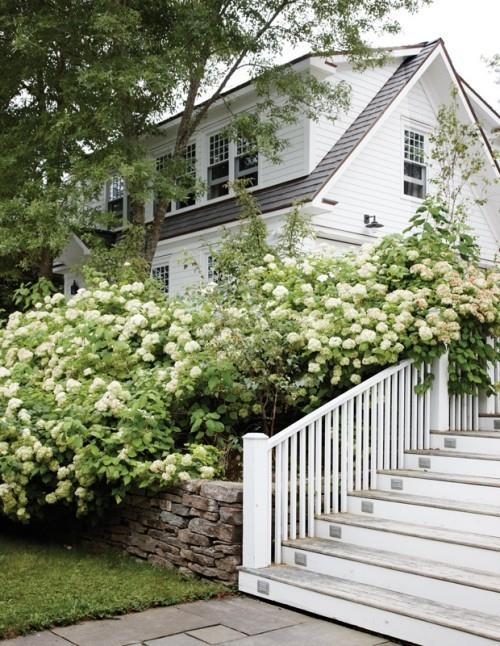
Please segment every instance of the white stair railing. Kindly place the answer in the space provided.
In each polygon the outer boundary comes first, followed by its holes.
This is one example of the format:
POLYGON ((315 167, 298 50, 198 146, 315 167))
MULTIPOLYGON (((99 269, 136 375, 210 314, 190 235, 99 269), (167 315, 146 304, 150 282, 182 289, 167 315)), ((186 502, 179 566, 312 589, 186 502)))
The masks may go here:
MULTIPOLYGON (((449 426, 451 431, 475 431, 480 429, 479 419, 480 413, 485 414, 500 415, 500 391, 495 394, 488 397, 483 396, 478 393, 472 394, 451 395, 449 399, 449 426)), ((496 384, 500 383, 500 361, 489 364, 488 369, 490 378, 492 383, 496 384)), ((499 340, 491 338, 487 341, 492 345, 498 345, 499 340)))
POLYGON ((430 390, 422 395, 415 394, 415 386, 423 381, 427 369, 423 366, 417 368, 408 360, 388 368, 344 393, 272 437, 257 433, 244 435, 244 514, 243 565, 250 567, 262 567, 281 562, 281 546, 283 540, 314 536, 316 514, 344 512, 348 509, 348 493, 376 488, 378 470, 402 468, 404 464, 404 450, 429 448, 430 409, 430 390))

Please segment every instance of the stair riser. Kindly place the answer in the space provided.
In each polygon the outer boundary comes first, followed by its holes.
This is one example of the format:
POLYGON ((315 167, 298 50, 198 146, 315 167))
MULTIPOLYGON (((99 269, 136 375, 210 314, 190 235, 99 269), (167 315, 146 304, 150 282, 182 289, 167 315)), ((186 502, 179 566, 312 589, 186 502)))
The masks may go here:
POLYGON ((479 453, 489 455, 500 455, 500 437, 494 438, 463 436, 454 435, 450 433, 449 435, 430 434, 430 448, 435 449, 439 449, 449 451, 457 451, 467 453, 479 453), (449 444, 454 440, 455 446, 449 444))
POLYGON ((295 554, 299 554, 307 559, 307 564, 303 569, 319 573, 373 586, 380 586, 380 582, 384 581, 384 589, 425 598, 440 603, 445 603, 474 611, 496 614, 500 605, 500 593, 481 589, 462 584, 456 583, 405 572, 377 565, 365 563, 340 557, 287 547, 283 547, 283 562, 291 566, 295 566, 295 554))
POLYGON ((500 478, 500 461, 494 460, 486 460, 470 458, 462 458, 451 456, 446 456, 410 454, 405 454, 404 463, 406 469, 419 469, 441 473, 446 473, 468 475, 472 475, 486 477, 500 478), (430 467, 423 467, 419 466, 419 458, 430 459, 430 467))
MULTIPOLYGON (((404 522, 436 527, 449 527, 456 531, 471 532, 500 537, 500 517, 445 509, 435 507, 416 505, 392 501, 366 499, 369 503, 373 503, 373 514, 379 517, 404 522)), ((367 512, 361 510, 363 498, 348 496, 347 503, 347 512, 363 515, 367 512)))
POLYGON ((477 485, 451 482, 413 477, 395 476, 379 474, 377 480, 377 488, 386 491, 400 491, 404 493, 416 495, 483 504, 500 505, 500 487, 492 487, 477 485), (400 480, 402 483, 402 489, 393 489, 392 484, 395 480, 395 486, 399 486, 400 480))
POLYGON ((479 417, 479 429, 482 430, 489 431, 496 430, 500 430, 499 424, 500 422, 500 416, 495 417, 479 417))
POLYGON ((417 558, 431 559, 444 563, 455 566, 459 563, 466 568, 480 569, 500 574, 500 552, 484 549, 433 540, 350 525, 337 524, 317 519, 315 535, 319 538, 327 539, 375 549, 397 552, 417 558), (342 538, 338 539, 331 538, 329 527, 333 525, 341 528, 342 538))
POLYGON ((239 590, 266 600, 273 601, 385 635, 424 646, 439 644, 443 646, 492 646, 498 642, 424 621, 351 601, 335 598, 322 593, 303 589, 290 584, 262 579, 252 574, 240 572, 239 579, 239 590), (260 579, 269 582, 269 595, 257 593, 257 583, 260 579))

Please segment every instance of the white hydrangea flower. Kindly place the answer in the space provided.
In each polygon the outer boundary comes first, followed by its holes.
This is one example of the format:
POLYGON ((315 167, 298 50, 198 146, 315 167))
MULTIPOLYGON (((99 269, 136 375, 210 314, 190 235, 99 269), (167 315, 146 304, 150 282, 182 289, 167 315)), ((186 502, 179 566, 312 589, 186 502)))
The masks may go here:
POLYGON ((286 287, 282 285, 277 285, 272 292, 272 295, 277 299, 281 299, 287 296, 289 292, 289 291, 286 287))

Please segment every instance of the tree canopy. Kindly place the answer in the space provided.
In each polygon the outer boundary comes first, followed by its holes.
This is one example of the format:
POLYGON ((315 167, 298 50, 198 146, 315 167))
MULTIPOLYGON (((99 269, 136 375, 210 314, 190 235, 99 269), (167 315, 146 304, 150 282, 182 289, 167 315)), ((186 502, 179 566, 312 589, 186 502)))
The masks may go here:
POLYGON ((168 202, 185 197, 193 188, 184 157, 185 144, 201 124, 209 109, 241 73, 254 80, 259 99, 252 114, 235 115, 231 127, 232 136, 246 136, 259 151, 277 161, 283 145, 278 136, 279 127, 305 113, 314 118, 323 112, 333 116, 348 103, 348 87, 329 84, 289 66, 275 64, 286 48, 307 44, 311 52, 326 55, 334 51, 345 50, 356 66, 376 64, 382 56, 367 46, 370 33, 398 31, 392 13, 401 7, 414 12, 425 0, 262 0, 258 4, 249 0, 80 0, 0 0, 0 56, 4 64, 0 94, 0 176, 0 257, 13 259, 42 276, 51 275, 53 259, 63 248, 70 234, 94 227, 100 216, 91 205, 106 179, 117 173, 123 178, 131 198, 131 221, 143 234, 142 252, 147 262, 153 258, 168 202), (157 134, 160 116, 182 112, 174 153, 164 168, 158 171, 146 151, 146 137, 157 134), (153 224, 144 225, 144 203, 153 191, 156 199, 153 224), (276 96, 286 97, 285 107, 276 105, 276 96))

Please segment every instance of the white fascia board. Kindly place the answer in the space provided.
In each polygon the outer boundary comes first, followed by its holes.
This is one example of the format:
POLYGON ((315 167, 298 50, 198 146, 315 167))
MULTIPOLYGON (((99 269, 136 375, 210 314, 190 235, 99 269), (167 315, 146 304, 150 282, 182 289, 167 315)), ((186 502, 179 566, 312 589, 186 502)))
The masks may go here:
MULTIPOLYGON (((415 47, 403 47, 396 49, 392 49, 392 51, 389 47, 386 51, 390 58, 404 58, 417 55, 421 52, 423 46, 417 46, 415 47)), ((344 64, 352 62, 351 61, 350 57, 344 54, 337 55, 333 55, 327 59, 330 64, 337 65, 344 64)), ((385 48, 381 48, 377 51, 383 52, 385 48)))
POLYGON ((375 135, 380 127, 386 122, 396 108, 405 98, 408 93, 414 86, 438 56, 445 57, 440 43, 409 81, 399 94, 388 107, 378 120, 350 154, 338 170, 325 184, 315 197, 312 204, 319 206, 323 197, 345 172, 363 149, 375 135))
POLYGON ((479 108, 488 115, 488 117, 494 125, 494 127, 500 127, 500 115, 494 111, 494 109, 470 86, 469 86, 467 82, 462 79, 462 83, 464 91, 473 105, 479 108))

